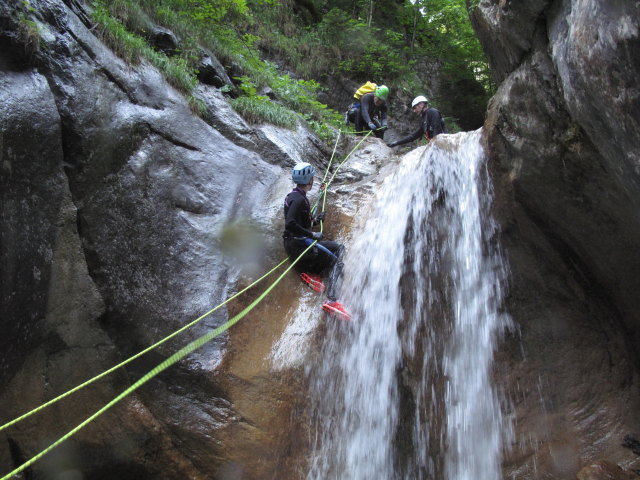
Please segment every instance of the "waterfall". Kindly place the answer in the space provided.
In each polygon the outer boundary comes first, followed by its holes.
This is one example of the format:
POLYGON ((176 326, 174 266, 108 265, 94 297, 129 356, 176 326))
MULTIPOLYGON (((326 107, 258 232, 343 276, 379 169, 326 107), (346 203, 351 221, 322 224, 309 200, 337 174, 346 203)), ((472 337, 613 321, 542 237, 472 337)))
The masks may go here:
POLYGON ((344 479, 407 479, 488 480, 501 478, 500 462, 503 439, 511 430, 502 416, 498 394, 491 382, 491 364, 497 340, 510 321, 500 310, 506 273, 489 210, 492 196, 479 131, 442 136, 430 146, 417 148, 403 157, 393 175, 386 178, 374 201, 359 215, 360 221, 347 248, 342 299, 355 316, 351 322, 329 319, 320 358, 308 371, 314 411, 314 448, 307 478, 311 480, 344 479))

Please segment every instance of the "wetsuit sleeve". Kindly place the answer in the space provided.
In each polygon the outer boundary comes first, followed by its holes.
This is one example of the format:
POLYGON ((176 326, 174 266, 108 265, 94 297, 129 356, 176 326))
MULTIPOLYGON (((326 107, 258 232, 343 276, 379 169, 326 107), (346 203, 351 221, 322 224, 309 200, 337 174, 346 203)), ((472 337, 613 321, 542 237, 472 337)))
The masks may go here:
POLYGON ((294 235, 312 238, 314 233, 309 229, 304 226, 310 223, 309 214, 307 210, 307 203, 301 195, 292 195, 288 209, 285 218, 285 229, 294 235))
POLYGON ((420 127, 413 133, 410 135, 402 139, 395 142, 394 141, 395 145, 402 145, 416 140, 422 137, 424 134, 426 128, 426 124, 422 123, 421 123, 420 127))
POLYGON ((371 100, 373 97, 373 93, 369 93, 362 96, 360 100, 361 104, 360 111, 363 121, 367 125, 372 122, 369 111, 371 100))

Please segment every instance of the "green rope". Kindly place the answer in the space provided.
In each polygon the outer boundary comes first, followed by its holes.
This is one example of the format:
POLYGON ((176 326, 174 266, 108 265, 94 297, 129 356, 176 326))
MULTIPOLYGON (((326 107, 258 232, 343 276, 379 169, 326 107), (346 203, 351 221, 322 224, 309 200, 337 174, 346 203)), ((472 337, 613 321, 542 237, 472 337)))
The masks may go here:
MULTIPOLYGON (((289 259, 285 259, 265 275, 198 318, 157 342, 129 358, 94 377, 22 415, 0 426, 0 432, 60 401, 87 386, 103 378, 118 369, 123 367, 152 350, 163 344, 197 323, 251 288, 259 283, 283 265, 289 259)), ((322 199, 323 209, 324 210, 326 199, 326 190, 333 180, 338 170, 361 144, 372 132, 370 129, 365 135, 339 165, 333 174, 318 198, 311 212, 316 210, 319 203, 322 199)), ((322 181, 323 185, 327 177, 337 149, 341 131, 339 131, 330 160, 324 174, 322 181)), ((319 229, 323 230, 322 221, 319 229)))
MULTIPOLYGON (((329 186, 342 166, 349 158, 360 146, 368 137, 372 132, 370 129, 366 134, 346 156, 338 166, 335 170, 330 179, 328 183, 324 184, 324 180, 326 179, 329 169, 330 164, 328 166, 323 179, 323 184, 324 188, 322 189, 321 194, 316 201, 312 210, 312 215, 316 209, 318 204, 322 201, 322 211, 324 211, 326 202, 326 193, 329 186)), ((321 223, 321 230, 322 228, 322 221, 321 223)))
POLYGON ((372 132, 381 130, 385 130, 384 128, 380 127, 377 128, 373 130, 368 129, 363 131, 357 131, 350 129, 344 129, 346 130, 339 129, 340 132, 343 132, 347 134, 364 134, 372 132))
MULTIPOLYGON (((0 479, 7 480, 12 476, 20 473, 83 428, 142 385, 186 356, 199 348, 230 328, 243 318, 260 303, 304 255, 308 251, 318 242, 314 240, 262 294, 240 313, 222 325, 192 342, 155 367, 130 387, 52 444, 11 472, 0 479)), ((289 259, 285 259, 270 271, 247 287, 193 321, 151 346, 117 365, 23 415, 1 426, 0 431, 5 429, 57 402, 122 367, 169 340, 200 321, 224 305, 256 285, 283 265, 289 259)), ((314 207, 314 211, 321 198, 324 210, 326 202, 326 192, 340 168, 362 143, 373 131, 369 130, 366 134, 341 162, 332 175, 328 183, 324 184, 329 172, 339 139, 338 135, 334 149, 323 179, 324 188, 314 207)), ((320 222, 320 230, 322 231, 324 222, 320 222)))
POLYGON ((233 318, 217 328, 193 341, 162 362, 132 385, 89 417, 49 446, 8 474, 0 478, 0 480, 7 480, 12 476, 20 473, 94 420, 131 393, 150 380, 189 354, 201 347, 214 338, 227 330, 245 316, 260 303, 293 267, 304 254, 316 244, 315 240, 291 264, 262 294, 247 307, 233 318))
POLYGON ((326 189, 325 181, 329 173, 331 165, 333 162, 337 148, 340 137, 342 131, 339 129, 338 133, 332 154, 325 170, 323 178, 321 182, 321 190, 320 194, 316 200, 312 209, 311 210, 311 214, 314 214, 321 199, 324 198, 324 193, 326 189))
POLYGON ((336 139, 332 153, 326 169, 323 178, 322 183, 323 185, 325 181, 330 169, 330 167, 332 163, 335 156, 342 131, 339 130, 336 139))
POLYGON ((229 302, 259 283, 287 262, 288 257, 260 278, 223 302, 183 327, 147 348, 118 364, 66 392, 17 418, 1 426, 0 431, 5 429, 41 411, 47 407, 67 397, 81 389, 106 376, 116 370, 124 366, 166 342, 202 320, 229 302))

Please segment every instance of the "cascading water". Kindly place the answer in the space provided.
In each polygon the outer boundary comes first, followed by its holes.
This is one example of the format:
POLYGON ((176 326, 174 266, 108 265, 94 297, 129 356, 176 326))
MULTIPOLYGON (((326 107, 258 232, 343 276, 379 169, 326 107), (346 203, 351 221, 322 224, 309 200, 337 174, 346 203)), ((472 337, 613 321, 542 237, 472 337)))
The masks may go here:
POLYGON ((315 448, 308 475, 308 480, 345 479, 356 480, 420 478, 482 480, 499 479, 502 439, 510 430, 502 416, 499 401, 489 376, 496 340, 510 321, 500 310, 505 269, 498 246, 493 242, 495 227, 490 215, 491 191, 480 140, 481 131, 439 137, 435 144, 414 150, 403 158, 394 175, 386 179, 369 211, 361 215, 362 225, 355 230, 345 261, 344 300, 355 316, 350 323, 332 320, 328 326, 320 362, 309 370, 317 429, 315 448))

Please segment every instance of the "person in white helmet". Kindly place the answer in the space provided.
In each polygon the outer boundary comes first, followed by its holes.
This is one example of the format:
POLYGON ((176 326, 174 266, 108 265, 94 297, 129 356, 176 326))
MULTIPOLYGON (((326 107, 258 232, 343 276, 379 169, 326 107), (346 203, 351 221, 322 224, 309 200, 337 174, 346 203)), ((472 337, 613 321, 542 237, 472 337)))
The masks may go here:
POLYGON ((421 116, 422 120, 419 128, 409 136, 393 142, 387 143, 388 148, 408 143, 418 139, 424 136, 428 141, 432 139, 440 133, 448 133, 444 120, 440 112, 435 108, 429 107, 427 98, 423 96, 417 96, 412 102, 412 108, 414 113, 421 116))
POLYGON ((285 250, 289 257, 293 261, 306 251, 295 266, 301 273, 301 279, 316 291, 321 292, 326 291, 320 275, 328 275, 327 301, 322 306, 322 310, 346 320, 352 318, 345 310, 341 303, 337 301, 336 295, 342 275, 342 269, 343 265, 341 259, 344 249, 343 245, 335 241, 324 240, 322 232, 313 232, 311 228, 324 220, 324 212, 312 217, 311 207, 307 195, 314 183, 315 168, 310 163, 302 162, 295 165, 292 171, 292 179, 296 186, 286 197, 284 203, 285 228, 283 236, 285 250), (318 242, 308 249, 314 241, 318 242))

